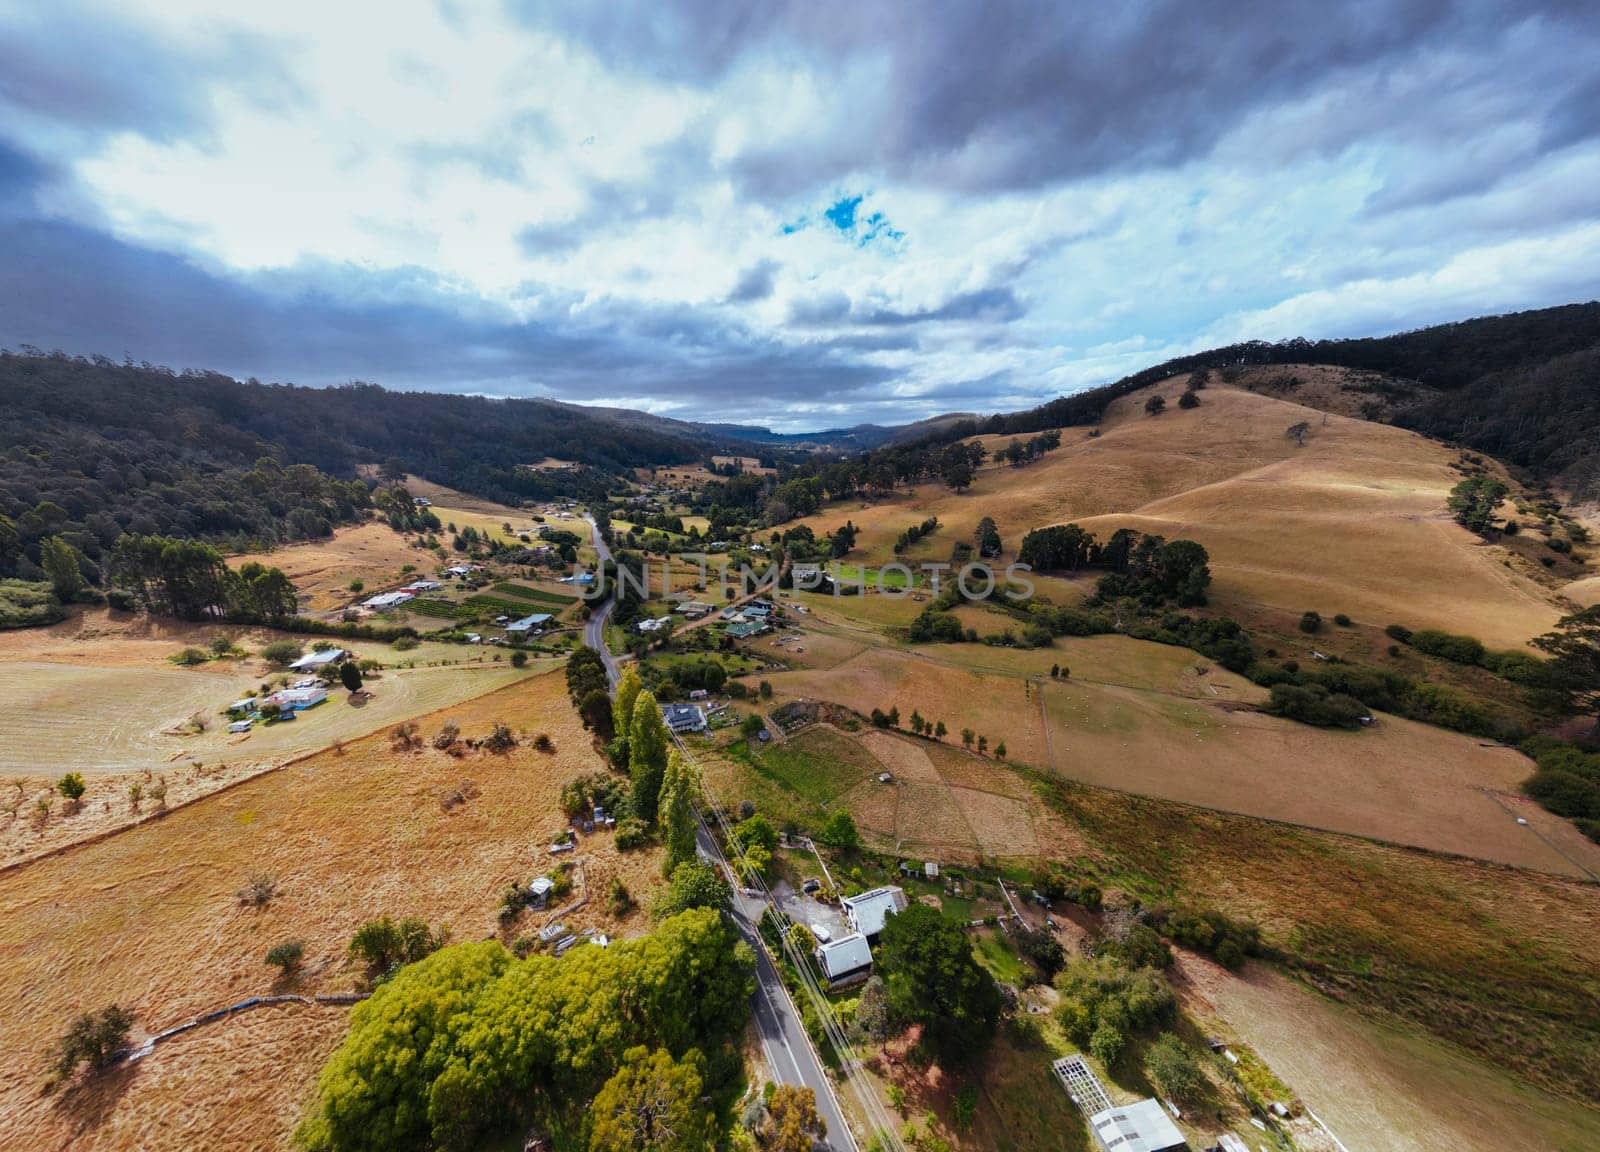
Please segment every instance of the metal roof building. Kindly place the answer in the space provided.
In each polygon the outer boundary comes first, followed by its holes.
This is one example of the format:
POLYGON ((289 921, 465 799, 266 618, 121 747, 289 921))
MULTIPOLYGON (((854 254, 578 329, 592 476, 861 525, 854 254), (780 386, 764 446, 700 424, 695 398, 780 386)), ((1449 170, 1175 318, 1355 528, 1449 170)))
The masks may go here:
POLYGON ((873 937, 881 932, 888 916, 902 911, 908 904, 903 890, 892 885, 871 890, 854 897, 845 897, 840 900, 846 916, 855 931, 867 937, 873 937))
POLYGON ((707 727, 704 712, 696 705, 668 704, 661 706, 662 718, 671 732, 702 731, 707 727))
POLYGON ((1090 1125, 1101 1147, 1108 1152, 1168 1152, 1188 1148, 1186 1140, 1158 1102, 1153 1099, 1146 1099, 1130 1105, 1112 1107, 1090 1116, 1090 1125))
POLYGON ((872 953, 866 937, 858 932, 833 942, 820 944, 814 952, 824 976, 833 984, 864 977, 870 972, 872 964, 872 953))

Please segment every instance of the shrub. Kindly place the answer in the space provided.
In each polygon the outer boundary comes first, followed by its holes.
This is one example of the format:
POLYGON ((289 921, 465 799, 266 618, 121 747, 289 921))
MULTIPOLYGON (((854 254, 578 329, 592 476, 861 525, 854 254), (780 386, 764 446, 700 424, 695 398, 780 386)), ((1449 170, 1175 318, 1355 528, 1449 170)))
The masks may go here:
POLYGON ((1102 1021, 1095 1028, 1090 1038, 1089 1045, 1090 1051, 1103 1066, 1110 1068, 1114 1066, 1120 1057, 1125 1041, 1123 1034, 1117 1027, 1108 1021, 1102 1021))
POLYGON ((268 904, 275 894, 276 887, 274 879, 265 873, 254 873, 250 877, 246 886, 238 891, 237 895, 240 905, 259 907, 268 904))
POLYGON ((132 1012, 114 1004, 96 1013, 85 1013, 74 1019, 58 1043, 57 1049, 56 1072, 63 1077, 71 1076, 80 1064, 87 1063, 92 1070, 104 1069, 123 1050, 134 1018, 132 1012))
POLYGON ((1357 727, 1369 713, 1367 706, 1360 700, 1342 693, 1333 693, 1321 684, 1305 684, 1280 683, 1272 686, 1267 710, 1273 714, 1315 726, 1330 727, 1357 727))
POLYGON ((620 851, 629 851, 644 846, 649 840, 648 828, 642 820, 634 817, 628 817, 618 822, 615 832, 615 846, 620 851))
POLYGON ((266 954, 265 963, 279 968, 284 976, 288 976, 297 971, 303 961, 304 949, 302 942, 295 940, 286 940, 273 945, 266 954))
POLYGON ((75 805, 79 802, 87 789, 81 773, 75 772, 69 772, 59 779, 56 786, 58 793, 71 804, 75 805))
POLYGON ((112 610, 120 612, 133 612, 138 610, 139 602, 136 596, 129 590, 120 588, 113 588, 107 592, 106 597, 107 603, 112 610))
POLYGON ((271 665, 282 667, 287 665, 300 658, 303 653, 301 645, 294 641, 286 639, 270 642, 260 650, 260 656, 271 665))
POLYGON ((517 745, 518 741, 508 726, 502 723, 496 723, 490 734, 483 739, 482 746, 488 751, 502 754, 508 752, 517 745))
POLYGON ((172 663, 182 667, 190 667, 206 663, 211 658, 206 651, 196 647, 185 647, 169 658, 172 663))
POLYGON ((1161 1088, 1166 1096, 1181 1104, 1192 1105, 1204 1096, 1207 1083, 1194 1052, 1173 1033, 1168 1032, 1161 1035, 1150 1047, 1145 1056, 1145 1066, 1150 1076, 1161 1088))
POLYGON ((618 877, 614 876, 611 880, 608 892, 607 906, 608 912, 611 916, 619 918, 623 916, 635 906, 635 902, 623 881, 618 877))
POLYGON ((1334 616, 1335 624, 1341 627, 1351 627, 1353 623, 1351 618, 1347 614, 1339 613, 1334 616))
POLYGON ((390 643, 393 650, 398 651, 408 651, 413 650, 419 646, 420 642, 415 636, 405 635, 400 635, 393 639, 390 643))
POLYGON ((510 662, 514 668, 520 669, 526 667, 528 660, 528 656, 525 650, 517 650, 512 653, 510 662))
POLYGON ((1300 630, 1308 634, 1314 634, 1321 630, 1322 618, 1318 612, 1309 610, 1304 612, 1299 622, 1300 630))
POLYGON ((1396 623, 1392 623, 1386 626, 1385 631, 1389 637, 1402 643, 1409 643, 1412 636, 1412 631, 1402 625, 1396 623))

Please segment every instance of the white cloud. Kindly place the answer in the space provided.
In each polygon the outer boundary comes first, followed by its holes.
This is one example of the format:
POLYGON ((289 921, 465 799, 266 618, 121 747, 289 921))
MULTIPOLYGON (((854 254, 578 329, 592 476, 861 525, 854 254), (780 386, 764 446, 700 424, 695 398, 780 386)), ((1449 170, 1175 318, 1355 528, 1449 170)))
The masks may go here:
MULTIPOLYGON (((1127 155, 1167 155, 1163 163, 1111 164, 1003 185, 971 166, 1043 171, 1056 137, 1028 138, 1026 116, 941 153, 925 140, 927 108, 896 106, 894 44, 829 55, 755 37, 723 67, 648 69, 610 45, 514 19, 503 8, 400 0, 381 9, 293 0, 268 6, 171 0, 116 9, 80 4, 78 27, 100 20, 114 37, 129 26, 192 55, 218 44, 251 45, 273 68, 197 70, 181 116, 111 117, 92 134, 0 94, 0 144, 10 137, 67 174, 37 195, 44 215, 107 230, 126 243, 177 254, 224 278, 285 293, 320 286, 350 303, 403 298, 463 315, 562 327, 586 338, 626 330, 638 356, 680 366, 718 355, 806 355, 806 385, 782 392, 793 413, 865 411, 870 396, 816 397, 818 365, 887 370, 905 419, 930 414, 956 398, 978 407, 1042 399, 1213 341, 1378 332, 1477 311, 1553 303, 1595 293, 1600 145, 1581 134, 1546 149, 1540 118, 1571 92, 1573 69, 1551 50, 1552 24, 1513 19, 1500 47, 1482 37, 1419 44, 1381 62, 1338 57, 1290 93, 1232 105, 1183 149, 1124 142, 1127 155), (838 232, 822 215, 833 200, 860 195, 858 222, 878 213, 900 238, 870 244, 838 232), (749 269, 760 269, 762 290, 729 298, 749 269), (960 309, 956 303, 992 298, 1006 307, 960 309)), ((600 378, 589 394, 622 395, 655 410, 693 411, 692 396, 640 394, 600 378)), ((537 389, 551 376, 507 362, 537 389)), ((1006 98, 1008 78, 996 75, 988 103, 1006 98)))

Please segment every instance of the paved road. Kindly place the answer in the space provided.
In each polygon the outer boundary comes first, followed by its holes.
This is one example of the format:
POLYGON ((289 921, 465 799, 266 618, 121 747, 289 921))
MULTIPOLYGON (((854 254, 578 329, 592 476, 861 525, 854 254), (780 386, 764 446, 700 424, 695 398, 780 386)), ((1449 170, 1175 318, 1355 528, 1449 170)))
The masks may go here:
MULTIPOLYGON (((857 1145, 844 1118, 830 1078, 810 1044, 799 1013, 784 986, 776 968, 759 941, 756 926, 765 907, 765 900, 746 896, 736 888, 731 913, 738 930, 757 955, 757 989, 754 1001, 754 1015, 767 1063, 778 1082, 812 1088, 818 1112, 827 1127, 827 1138, 817 1146, 835 1152, 857 1152, 857 1145)), ((602 604, 594 607, 584 633, 585 644, 602 655, 613 690, 620 676, 617 662, 605 645, 604 626, 614 602, 609 596, 602 604)), ((715 863, 719 858, 718 847, 702 821, 696 833, 700 855, 715 863)), ((594 545, 602 562, 611 556, 592 518, 588 516, 594 545)))
MULTIPOLYGON (((754 1002, 754 1014, 767 1065, 778 1083, 809 1087, 814 1091, 818 1113, 826 1124, 827 1137, 816 1146, 836 1152, 854 1152, 858 1149, 835 1094, 832 1078, 821 1063, 805 1031, 800 1014, 789 995, 774 964, 760 942, 756 927, 767 903, 762 898, 746 896, 735 887, 732 913, 736 926, 757 957, 757 989, 754 1002)), ((703 823, 696 834, 701 856, 715 863, 718 858, 711 838, 703 823)))
MULTIPOLYGON (((591 615, 584 628, 584 644, 600 654, 604 663, 611 689, 613 693, 620 678, 619 663, 609 651, 604 638, 604 628, 614 606, 614 597, 609 595, 600 605, 591 605, 591 615)), ((610 549, 602 537, 592 515, 585 515, 591 530, 592 541, 601 565, 612 558, 610 549)))

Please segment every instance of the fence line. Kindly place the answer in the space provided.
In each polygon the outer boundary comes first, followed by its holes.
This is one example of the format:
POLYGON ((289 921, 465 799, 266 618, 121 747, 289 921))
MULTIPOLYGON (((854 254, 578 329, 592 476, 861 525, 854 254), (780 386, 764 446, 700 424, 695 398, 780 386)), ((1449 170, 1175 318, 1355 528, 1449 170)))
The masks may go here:
POLYGON ((368 992, 318 993, 310 997, 292 994, 283 994, 251 997, 220 1009, 212 1010, 184 1023, 170 1027, 151 1036, 138 1046, 122 1050, 116 1058, 133 1063, 152 1053, 157 1045, 177 1036, 205 1025, 263 1006, 291 1003, 309 1006, 326 1005, 336 1006, 353 1004, 368 999, 372 994, 368 992))

